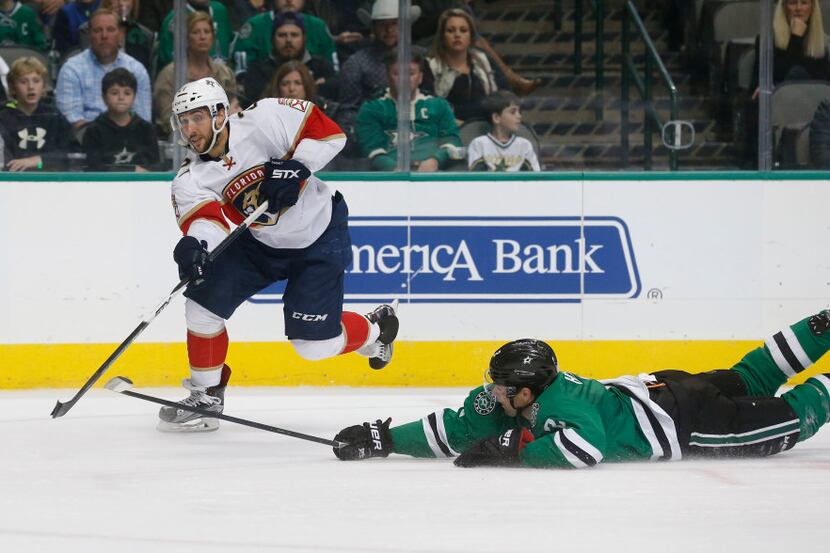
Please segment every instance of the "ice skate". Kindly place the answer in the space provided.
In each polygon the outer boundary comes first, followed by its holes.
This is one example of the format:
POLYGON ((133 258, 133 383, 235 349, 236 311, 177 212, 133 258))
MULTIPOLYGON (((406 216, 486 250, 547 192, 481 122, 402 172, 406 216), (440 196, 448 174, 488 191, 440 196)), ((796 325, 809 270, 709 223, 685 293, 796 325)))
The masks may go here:
POLYGON ((369 362, 371 368, 377 370, 382 369, 390 363, 393 352, 393 343, 397 335, 399 326, 399 322, 396 315, 397 299, 391 305, 385 304, 379 306, 369 313, 365 315, 369 321, 378 325, 380 329, 380 333, 375 345, 378 347, 376 353, 370 357, 369 362))
POLYGON ((218 386, 206 387, 198 386, 192 383, 191 379, 184 379, 182 383, 184 387, 190 391, 190 395, 179 403, 183 408, 162 407, 159 412, 158 430, 164 432, 203 432, 214 431, 219 428, 219 420, 186 410, 186 407, 195 407, 220 414, 224 411, 224 393, 230 374, 230 369, 226 364, 222 372, 222 378, 218 386))

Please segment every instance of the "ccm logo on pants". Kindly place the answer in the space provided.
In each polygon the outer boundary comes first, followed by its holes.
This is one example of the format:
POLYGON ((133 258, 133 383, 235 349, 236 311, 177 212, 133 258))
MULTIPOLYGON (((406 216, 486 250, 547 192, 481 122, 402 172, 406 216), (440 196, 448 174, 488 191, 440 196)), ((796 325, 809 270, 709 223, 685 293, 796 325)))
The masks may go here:
POLYGON ((302 320, 308 322, 312 322, 325 321, 329 314, 306 314, 298 312, 293 312, 292 318, 302 320))

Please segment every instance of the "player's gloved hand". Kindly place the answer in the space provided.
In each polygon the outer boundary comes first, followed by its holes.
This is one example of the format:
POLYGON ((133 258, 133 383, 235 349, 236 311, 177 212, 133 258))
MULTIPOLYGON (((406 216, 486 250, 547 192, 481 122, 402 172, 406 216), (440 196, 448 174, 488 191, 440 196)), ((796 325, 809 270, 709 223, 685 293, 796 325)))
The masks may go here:
POLYGON ((482 440, 474 444, 453 461, 456 466, 467 468, 483 466, 515 466, 520 463, 519 452, 530 442, 535 438, 527 428, 513 428, 498 436, 482 440))
POLYGON ((385 421, 377 420, 373 423, 365 422, 361 425, 350 426, 342 430, 335 436, 334 440, 349 444, 341 447, 333 446, 333 452, 341 460, 360 460, 372 457, 386 457, 390 454, 392 447, 392 438, 389 428, 391 417, 385 421))
POLYGON ((180 279, 190 278, 189 287, 194 288, 200 286, 209 275, 211 263, 207 249, 207 241, 200 241, 191 236, 183 236, 174 248, 173 257, 178 266, 178 270, 180 279))
POLYGON ((308 168, 298 161, 292 159, 284 160, 273 158, 264 164, 265 177, 260 186, 260 199, 269 201, 268 213, 277 213, 281 209, 295 205, 299 197, 301 183, 312 175, 308 168))

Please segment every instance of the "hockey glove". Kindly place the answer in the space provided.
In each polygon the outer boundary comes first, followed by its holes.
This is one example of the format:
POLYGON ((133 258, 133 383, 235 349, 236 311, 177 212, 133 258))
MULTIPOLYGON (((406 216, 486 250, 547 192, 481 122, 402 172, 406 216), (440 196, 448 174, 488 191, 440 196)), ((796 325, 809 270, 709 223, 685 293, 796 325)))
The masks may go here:
POLYGON ((340 442, 345 442, 347 445, 341 447, 333 446, 334 454, 341 460, 360 460, 372 457, 387 457, 392 449, 392 438, 389 428, 391 417, 384 422, 378 419, 373 423, 365 422, 361 425, 350 426, 340 431, 334 439, 340 442))
POLYGON ((526 445, 534 439, 532 433, 527 429, 513 428, 498 436, 482 440, 474 444, 460 455, 453 463, 457 466, 466 468, 484 466, 516 466, 520 464, 519 453, 526 445))
POLYGON ((193 288, 200 286, 209 275, 211 263, 207 249, 207 242, 198 240, 194 237, 190 236, 183 236, 177 244, 173 253, 173 257, 178 266, 178 270, 180 279, 190 278, 189 286, 193 288))
POLYGON ((301 183, 308 178, 311 174, 308 168, 298 161, 292 159, 284 160, 274 158, 264 164, 265 177, 260 187, 260 200, 268 200, 269 204, 268 212, 277 213, 281 209, 295 205, 299 197, 301 183))

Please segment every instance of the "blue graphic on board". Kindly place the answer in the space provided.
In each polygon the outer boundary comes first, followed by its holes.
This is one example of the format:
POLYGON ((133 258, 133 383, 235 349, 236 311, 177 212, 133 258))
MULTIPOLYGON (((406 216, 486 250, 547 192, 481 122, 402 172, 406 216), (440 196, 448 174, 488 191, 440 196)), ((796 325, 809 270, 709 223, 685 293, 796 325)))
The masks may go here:
MULTIPOLYGON (((640 280, 629 232, 624 221, 616 217, 485 218, 481 217, 351 217, 350 222, 353 260, 345 279, 345 302, 385 302, 397 297, 402 302, 578 302, 585 298, 635 298, 640 293, 640 280)), ((285 285, 283 281, 270 287, 250 299, 253 303, 279 302, 285 285)))

